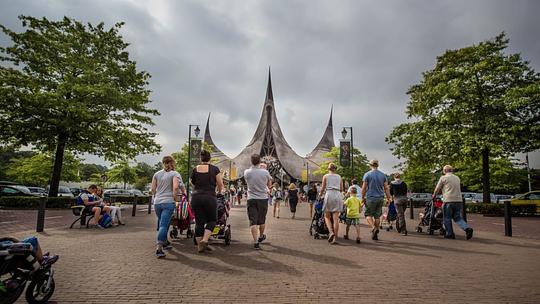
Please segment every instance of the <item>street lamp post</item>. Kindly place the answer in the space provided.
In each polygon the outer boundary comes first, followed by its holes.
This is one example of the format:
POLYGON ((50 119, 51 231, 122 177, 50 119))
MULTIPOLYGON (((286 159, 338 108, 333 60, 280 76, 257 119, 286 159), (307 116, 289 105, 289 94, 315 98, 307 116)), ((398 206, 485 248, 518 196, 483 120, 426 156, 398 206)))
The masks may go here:
POLYGON ((345 139, 347 135, 347 130, 345 129, 350 129, 351 134, 350 139, 351 137, 351 164, 352 174, 352 178, 355 179, 354 159, 354 152, 353 133, 353 128, 351 127, 343 127, 343 129, 341 133, 343 138, 344 139, 345 139))
POLYGON ((191 159, 191 141, 192 127, 195 127, 194 131, 195 135, 196 139, 197 138, 200 132, 200 130, 199 125, 191 125, 190 123, 189 127, 188 142, 188 159, 187 172, 187 176, 186 181, 187 179, 186 192, 186 197, 188 202, 190 198, 190 179, 191 159))

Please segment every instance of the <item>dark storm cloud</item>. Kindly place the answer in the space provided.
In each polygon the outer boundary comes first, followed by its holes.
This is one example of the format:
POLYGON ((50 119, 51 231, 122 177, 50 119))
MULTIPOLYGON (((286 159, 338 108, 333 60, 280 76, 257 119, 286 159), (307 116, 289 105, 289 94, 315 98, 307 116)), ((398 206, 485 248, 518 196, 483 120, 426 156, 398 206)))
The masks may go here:
MULTIPOLYGON (((380 158, 383 169, 389 171, 398 161, 392 156, 384 139, 393 127, 405 120, 406 92, 409 86, 419 81, 422 72, 433 67, 436 56, 448 49, 460 48, 495 36, 504 30, 510 37, 510 52, 519 52, 538 70, 540 66, 540 44, 537 34, 540 30, 536 15, 540 8, 540 2, 529 1, 239 1, 5 1, 0 4, 0 22, 14 28, 19 28, 16 16, 21 14, 59 18, 66 15, 88 22, 104 21, 109 26, 118 21, 126 21, 122 34, 130 44, 130 52, 141 68, 151 73, 152 105, 163 114, 155 119, 157 132, 165 154, 174 151, 186 140, 188 123, 198 123, 204 126, 208 112, 212 111, 211 130, 216 144, 230 156, 235 156, 250 140, 258 121, 265 94, 268 66, 272 67, 274 95, 277 114, 286 139, 301 156, 310 152, 320 138, 327 122, 331 105, 334 105, 334 129, 337 139, 343 125, 354 127, 356 145, 371 158, 380 158)), ((536 153, 531 159, 539 167, 540 161, 536 153)), ((159 157, 147 156, 143 160, 154 162, 159 157)), ((6 43, 5 37, 0 37, 2 44, 6 43)))

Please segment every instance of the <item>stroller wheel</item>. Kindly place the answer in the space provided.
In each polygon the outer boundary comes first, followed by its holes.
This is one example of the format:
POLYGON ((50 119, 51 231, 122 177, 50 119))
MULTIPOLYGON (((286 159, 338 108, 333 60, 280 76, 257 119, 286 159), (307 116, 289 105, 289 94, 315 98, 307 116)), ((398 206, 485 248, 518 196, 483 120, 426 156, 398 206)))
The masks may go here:
POLYGON ((313 235, 313 229, 311 226, 309 230, 310 235, 313 235))
POLYGON ((186 232, 186 237, 188 238, 192 238, 193 236, 193 231, 190 229, 189 228, 186 232))
POLYGON ((318 233, 315 233, 314 235, 314 239, 320 239, 320 237, 318 233))
POLYGON ((172 238, 177 238, 178 236, 178 230, 175 228, 174 228, 169 232, 169 236, 172 238))
POLYGON ((226 246, 230 245, 231 241, 231 230, 229 229, 228 228, 225 232, 224 238, 225 244, 226 246))
POLYGON ((416 230, 416 232, 421 233, 422 233, 423 229, 421 227, 417 227, 416 230))
POLYGON ((444 228, 440 228, 442 229, 439 229, 439 234, 443 236, 447 233, 446 232, 444 228))
POLYGON ((435 232, 431 229, 427 229, 429 230, 427 231, 429 235, 433 235, 434 233, 435 232))
POLYGON ((391 230, 390 229, 392 228, 388 227, 386 229, 387 232, 391 230))

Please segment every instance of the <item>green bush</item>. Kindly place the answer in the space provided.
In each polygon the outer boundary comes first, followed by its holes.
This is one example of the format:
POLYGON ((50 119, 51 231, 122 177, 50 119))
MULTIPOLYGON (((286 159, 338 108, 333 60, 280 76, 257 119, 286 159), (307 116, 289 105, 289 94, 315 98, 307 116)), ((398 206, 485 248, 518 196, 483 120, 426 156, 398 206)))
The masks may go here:
POLYGON ((148 203, 150 196, 142 196, 138 197, 130 196, 112 196, 109 198, 105 198, 108 200, 115 203, 130 203, 131 205, 135 200, 137 204, 148 204, 148 203))
MULTIPOLYGON (((0 197, 0 206, 7 209, 37 209, 39 205, 40 197, 32 197, 23 196, 19 197, 0 197)), ((55 197, 53 198, 44 198, 48 200, 46 206, 48 208, 69 208, 75 203, 76 199, 67 197, 55 197)))
MULTIPOLYGON (((467 203, 467 213, 474 213, 486 215, 503 216, 504 214, 504 204, 483 204, 467 203)), ((531 216, 536 214, 536 204, 529 204, 527 205, 512 205, 511 208, 512 216, 531 216)))

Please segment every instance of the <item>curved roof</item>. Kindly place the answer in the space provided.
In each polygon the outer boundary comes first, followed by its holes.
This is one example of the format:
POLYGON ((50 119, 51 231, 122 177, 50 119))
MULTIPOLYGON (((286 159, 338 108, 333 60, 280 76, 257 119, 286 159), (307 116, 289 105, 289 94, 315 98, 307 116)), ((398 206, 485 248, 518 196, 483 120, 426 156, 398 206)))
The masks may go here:
POLYGON ((235 157, 231 159, 218 149, 210 136, 209 125, 209 115, 206 126, 204 141, 213 146, 212 157, 217 159, 216 165, 223 171, 228 171, 230 166, 234 166, 237 170, 237 178, 243 177, 243 171, 251 166, 251 154, 261 154, 263 157, 269 154, 278 160, 279 164, 288 175, 295 179, 301 179, 302 175, 302 171, 306 169, 306 163, 309 164, 310 176, 310 180, 320 180, 320 178, 311 173, 319 169, 319 165, 324 159, 323 154, 329 152, 334 145, 332 118, 332 111, 325 131, 319 143, 307 158, 301 157, 293 150, 285 139, 279 125, 275 110, 271 80, 271 75, 269 70, 267 89, 262 112, 256 131, 248 145, 235 157))

